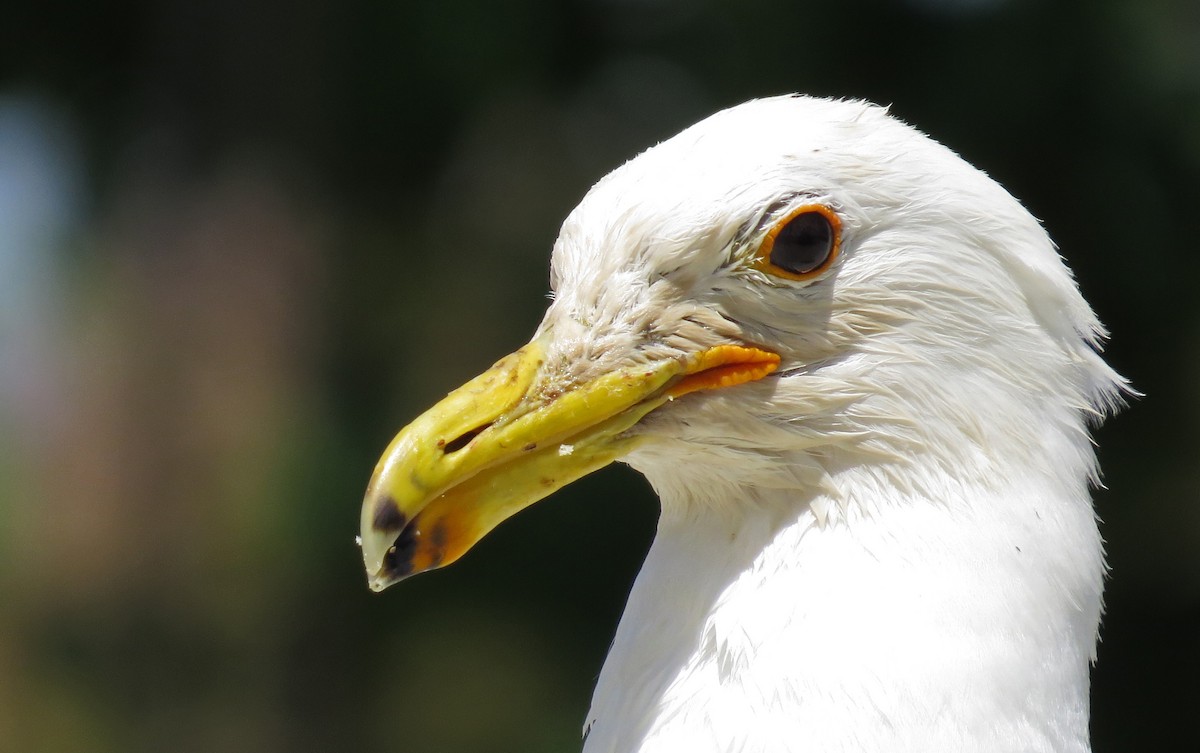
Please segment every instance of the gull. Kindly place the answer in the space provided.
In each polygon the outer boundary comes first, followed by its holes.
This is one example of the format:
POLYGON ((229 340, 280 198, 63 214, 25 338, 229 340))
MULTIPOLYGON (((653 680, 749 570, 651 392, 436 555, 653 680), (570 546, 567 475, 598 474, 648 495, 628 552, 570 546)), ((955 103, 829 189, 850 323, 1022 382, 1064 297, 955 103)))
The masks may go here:
POLYGON ((662 502, 656 536, 632 589, 586 719, 584 753, 730 753, 876 751, 1089 751, 1089 674, 1098 634, 1106 562, 1089 492, 1099 474, 1088 429, 1117 407, 1127 385, 1099 356, 1105 333, 1040 223, 996 182, 945 147, 868 102, 789 96, 755 100, 717 113, 636 157, 598 182, 566 219, 552 251, 550 307, 530 343, 452 393, 397 434, 374 470, 361 511, 361 548, 372 589, 453 562, 500 522, 553 491, 617 459, 645 474, 662 502))

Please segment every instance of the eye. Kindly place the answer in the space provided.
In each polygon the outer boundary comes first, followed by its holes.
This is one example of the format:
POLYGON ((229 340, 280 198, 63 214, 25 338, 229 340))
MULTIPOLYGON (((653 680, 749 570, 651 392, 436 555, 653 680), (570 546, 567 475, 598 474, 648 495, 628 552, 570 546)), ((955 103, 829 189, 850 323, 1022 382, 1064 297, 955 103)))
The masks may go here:
POLYGON ((818 275, 829 267, 837 257, 840 241, 841 221, 833 211, 822 205, 804 205, 793 210, 779 220, 769 231, 759 247, 754 266, 767 273, 793 280, 808 280, 818 275))

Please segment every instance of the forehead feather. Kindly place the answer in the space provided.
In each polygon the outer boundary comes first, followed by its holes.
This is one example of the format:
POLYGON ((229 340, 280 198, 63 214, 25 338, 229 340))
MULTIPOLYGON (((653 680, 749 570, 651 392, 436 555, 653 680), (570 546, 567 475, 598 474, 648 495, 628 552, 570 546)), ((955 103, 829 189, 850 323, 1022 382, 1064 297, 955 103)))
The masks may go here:
MULTIPOLYGON (((883 109, 867 103, 786 96, 749 102, 713 115, 634 158, 598 182, 565 221, 552 261, 555 288, 562 279, 617 272, 634 264, 649 269, 688 263, 688 256, 718 246, 780 199, 801 194, 827 200, 831 191, 869 180, 902 137, 915 132, 887 116, 883 109)), ((853 201, 854 197, 843 191, 842 201, 853 201)))
POLYGON ((634 158, 598 182, 566 220, 552 254, 551 282, 556 294, 582 304, 605 301, 622 308, 641 290, 666 274, 701 282, 718 267, 733 238, 780 200, 806 198, 832 205, 842 218, 850 244, 846 265, 858 271, 847 283, 892 270, 901 275, 931 273, 930 261, 967 286, 973 282, 962 261, 981 261, 1022 289, 1042 326, 1068 338, 1077 332, 1092 341, 1100 328, 1040 224, 1003 188, 940 144, 869 103, 784 96, 750 102, 721 111, 634 158), (925 261, 898 267, 879 262, 899 251, 925 261), (631 287, 613 303, 609 292, 618 283, 631 287))

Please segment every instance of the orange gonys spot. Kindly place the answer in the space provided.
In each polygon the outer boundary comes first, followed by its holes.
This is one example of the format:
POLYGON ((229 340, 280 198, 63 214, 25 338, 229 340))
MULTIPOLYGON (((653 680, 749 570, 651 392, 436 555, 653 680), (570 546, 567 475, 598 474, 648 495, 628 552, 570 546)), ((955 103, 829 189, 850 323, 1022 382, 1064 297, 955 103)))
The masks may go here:
POLYGON ((667 389, 667 395, 672 399, 697 391, 724 388, 761 379, 774 371, 780 363, 780 357, 776 354, 754 348, 734 345, 722 345, 697 353, 688 368, 686 376, 667 389))

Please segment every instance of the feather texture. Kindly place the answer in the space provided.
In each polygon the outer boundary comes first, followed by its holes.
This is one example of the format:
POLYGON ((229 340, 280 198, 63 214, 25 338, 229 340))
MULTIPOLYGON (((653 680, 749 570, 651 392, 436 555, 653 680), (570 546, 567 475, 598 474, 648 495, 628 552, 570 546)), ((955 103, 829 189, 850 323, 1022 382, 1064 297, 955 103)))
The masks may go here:
POLYGON ((782 356, 779 377, 679 400, 633 427, 645 441, 625 460, 647 476, 662 499, 662 520, 594 693, 586 753, 821 751, 1088 751, 1088 675, 1100 614, 1105 561, 1088 491, 1097 474, 1087 426, 1115 406, 1125 385, 1096 352, 1104 332, 1040 224, 998 184, 942 146, 870 104, 790 96, 754 101, 716 114, 634 159, 598 183, 565 222, 551 260, 554 299, 540 330, 554 335, 547 359, 560 390, 640 359, 660 359, 729 341, 761 345, 782 356), (842 255, 830 270, 809 283, 778 279, 752 267, 753 251, 774 219, 801 203, 827 204, 843 220, 842 255))

